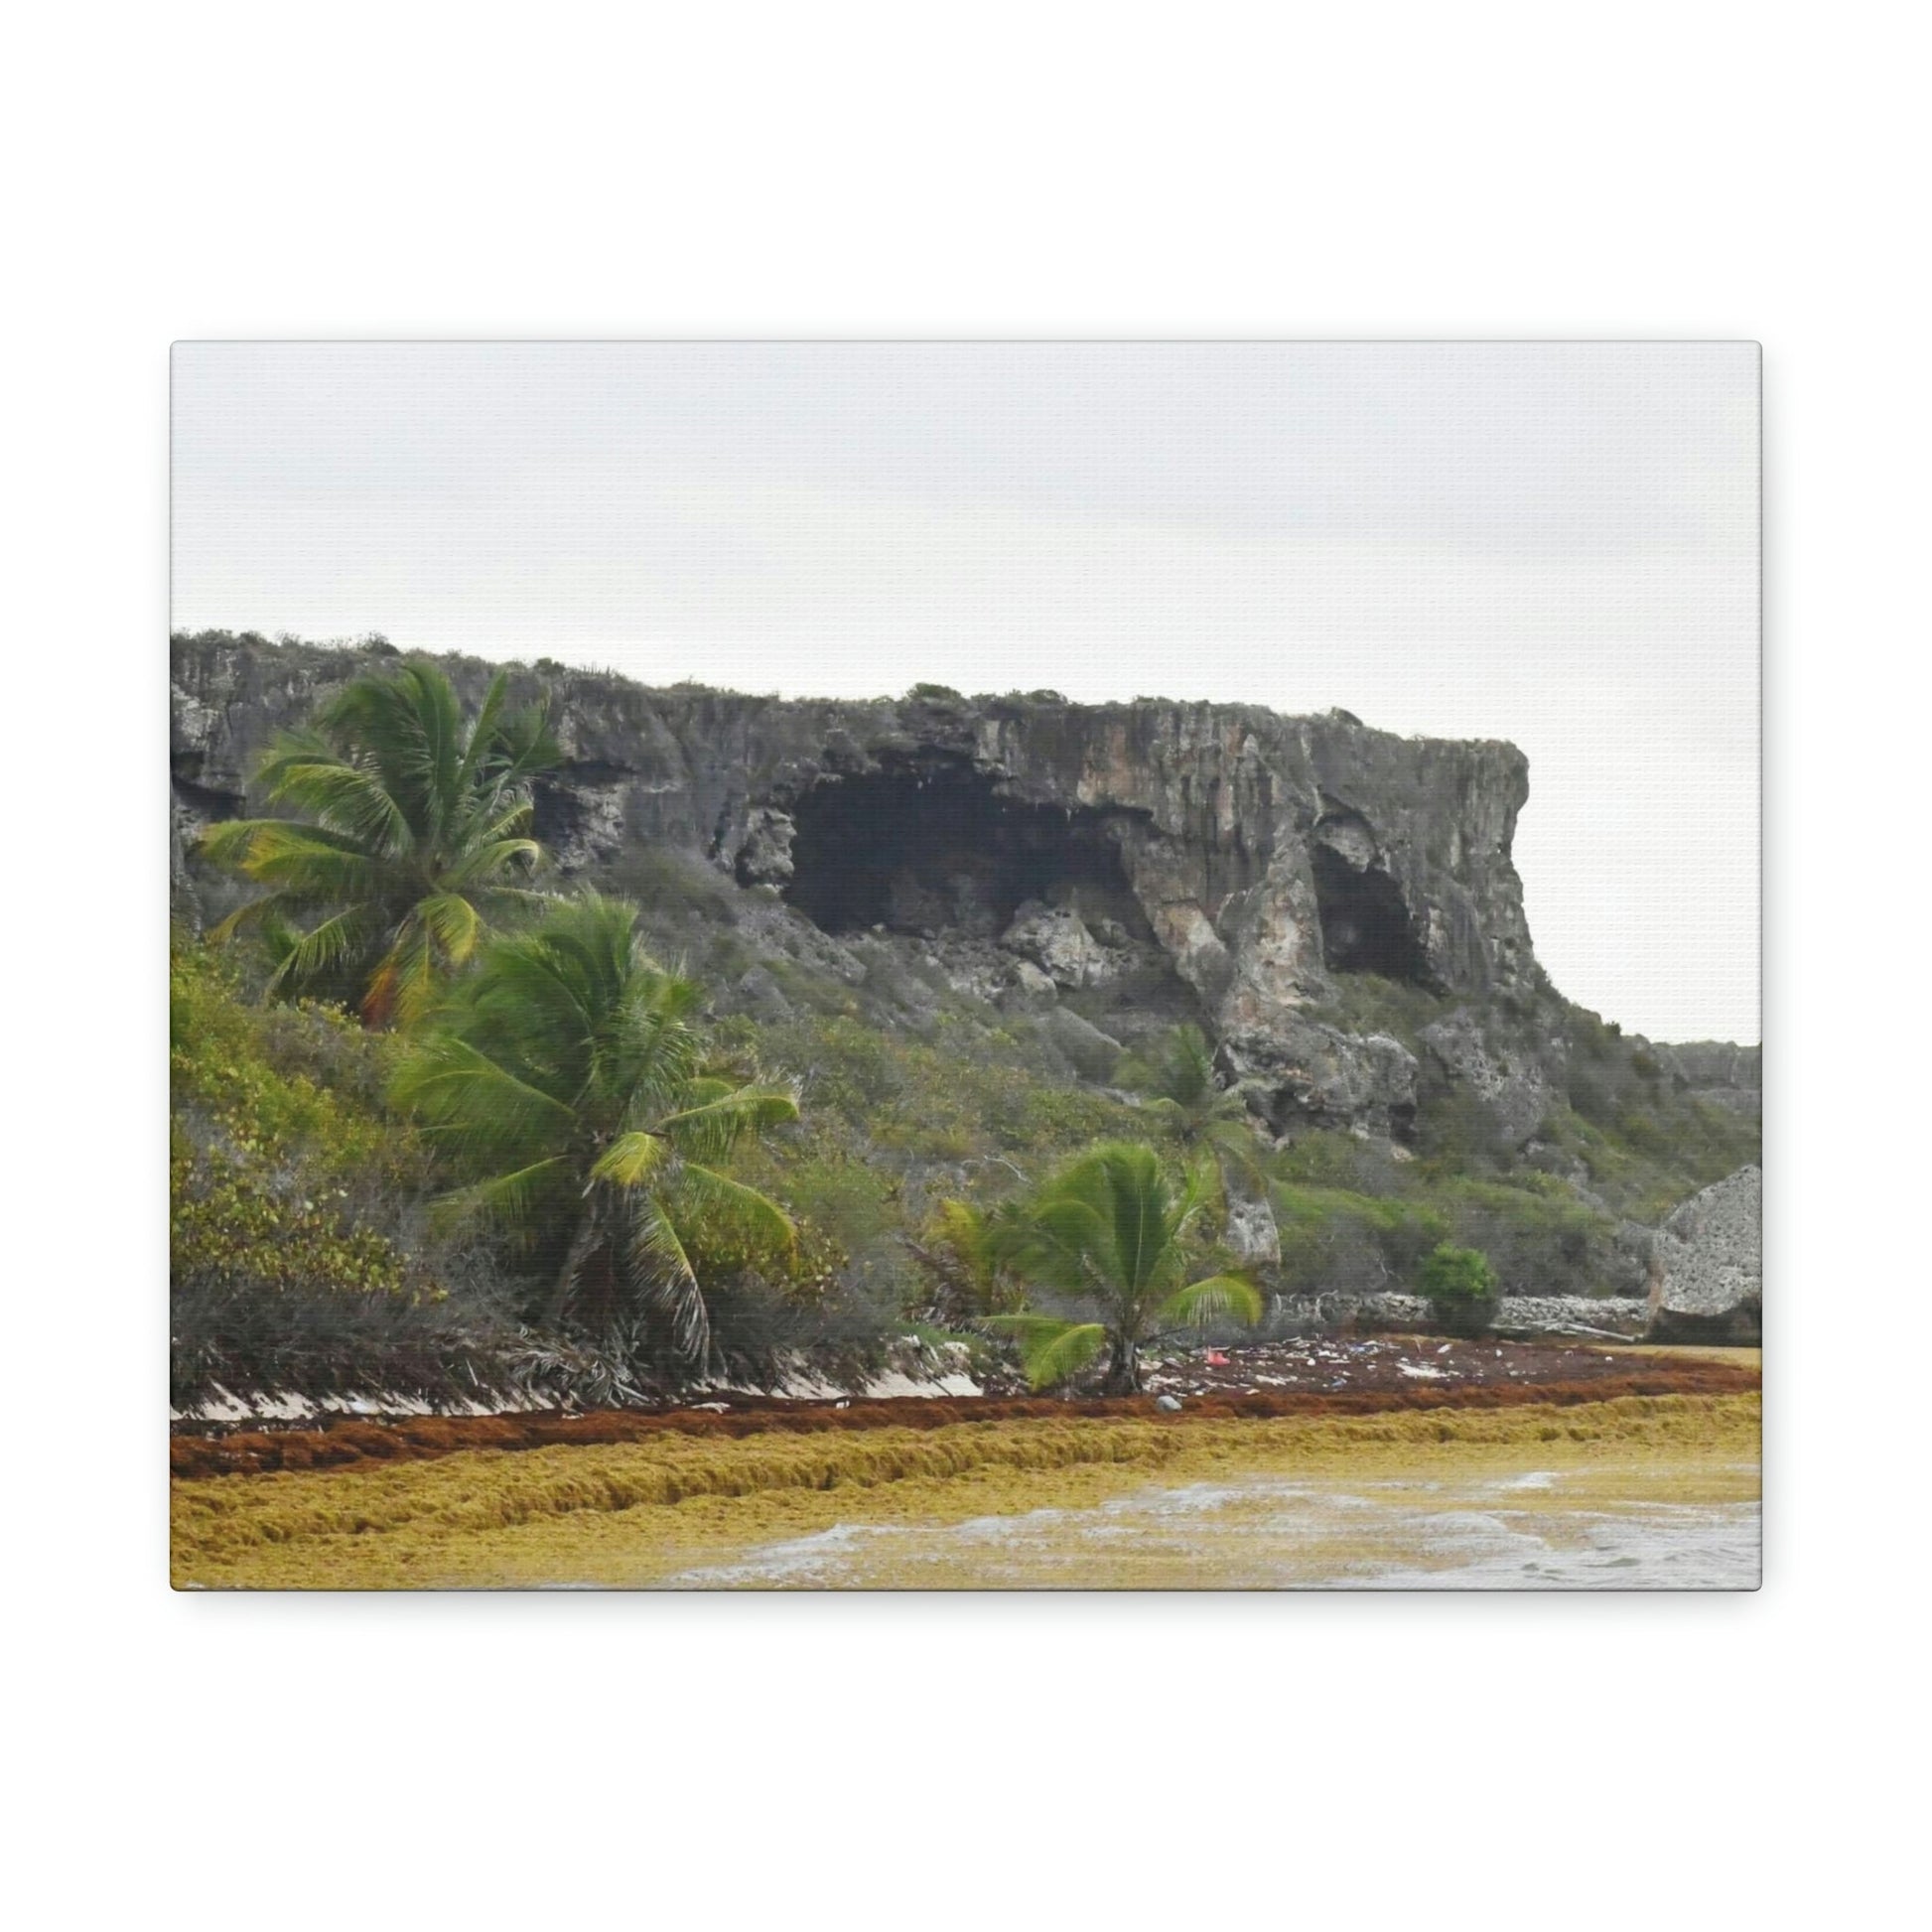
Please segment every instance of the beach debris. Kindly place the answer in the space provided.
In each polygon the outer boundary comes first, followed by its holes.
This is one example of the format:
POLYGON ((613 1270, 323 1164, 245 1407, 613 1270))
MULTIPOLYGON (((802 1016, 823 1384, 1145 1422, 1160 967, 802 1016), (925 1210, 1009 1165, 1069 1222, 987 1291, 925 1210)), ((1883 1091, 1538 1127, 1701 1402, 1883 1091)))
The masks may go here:
POLYGON ((729 1412, 729 1404, 722 1401, 714 1401, 690 1405, 694 1411, 723 1414, 729 1412))
POLYGON ((1179 1412, 1183 1406, 1180 1400, 1172 1394, 1162 1394, 1157 1397, 1155 1405, 1158 1410, 1168 1413, 1179 1412))

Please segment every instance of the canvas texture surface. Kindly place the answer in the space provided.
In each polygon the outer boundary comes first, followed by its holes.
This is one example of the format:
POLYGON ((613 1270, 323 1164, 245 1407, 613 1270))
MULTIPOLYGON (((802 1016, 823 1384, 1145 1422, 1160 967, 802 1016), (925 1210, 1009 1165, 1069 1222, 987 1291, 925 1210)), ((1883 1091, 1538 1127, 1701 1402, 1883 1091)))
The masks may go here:
POLYGON ((1760 1573, 1759 355, 1737 343, 207 343, 174 350, 171 661, 171 1492, 174 1581, 190 1589, 1753 1589, 1760 1573))

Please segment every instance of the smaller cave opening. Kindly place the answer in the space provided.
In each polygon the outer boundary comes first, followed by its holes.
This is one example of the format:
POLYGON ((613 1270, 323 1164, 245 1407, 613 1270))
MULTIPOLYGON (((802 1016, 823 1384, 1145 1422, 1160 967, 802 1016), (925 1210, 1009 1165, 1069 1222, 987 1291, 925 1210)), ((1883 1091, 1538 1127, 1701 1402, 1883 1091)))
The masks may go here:
POLYGON ((792 808, 791 876, 783 896, 824 931, 832 934, 874 927, 930 938, 946 931, 974 937, 998 937, 1028 899, 1072 907, 1086 922, 1113 919, 1137 940, 1154 936, 1128 880, 1117 843, 1103 814, 1028 803, 1000 795, 991 777, 961 762, 887 765, 880 770, 821 780, 802 793, 792 808))
POLYGON ((178 803, 196 817, 208 823, 240 817, 246 809, 246 799, 242 794, 221 788, 211 787, 199 782, 201 763, 197 758, 191 774, 187 767, 175 771, 172 776, 172 784, 178 803))
POLYGON ((1317 844, 1312 856, 1312 869, 1325 964, 1330 971, 1373 973, 1389 979, 1424 985, 1430 981, 1427 957, 1415 931, 1397 882, 1376 864, 1358 868, 1338 852, 1317 844))

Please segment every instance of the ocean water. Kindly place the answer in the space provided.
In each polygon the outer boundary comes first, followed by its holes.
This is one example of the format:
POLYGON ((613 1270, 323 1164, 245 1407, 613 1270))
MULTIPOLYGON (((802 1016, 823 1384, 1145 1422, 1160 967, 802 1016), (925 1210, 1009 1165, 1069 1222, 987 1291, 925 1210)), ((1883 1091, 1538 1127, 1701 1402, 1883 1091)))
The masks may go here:
MULTIPOLYGON (((669 1577, 662 1587, 676 1588, 931 1588, 1750 1589, 1760 1582, 1760 1505, 1753 1499, 1680 1502, 1649 1498, 1646 1472, 1633 1471, 1629 1497, 1617 1497, 1614 1475, 1531 1470, 1482 1482, 1396 1481, 1344 1486, 1263 1476, 1145 1489, 1088 1509, 1047 1509, 928 1527, 852 1523, 669 1577)), ((1754 1471, 1739 1470, 1738 1487, 1755 1488, 1754 1471)))

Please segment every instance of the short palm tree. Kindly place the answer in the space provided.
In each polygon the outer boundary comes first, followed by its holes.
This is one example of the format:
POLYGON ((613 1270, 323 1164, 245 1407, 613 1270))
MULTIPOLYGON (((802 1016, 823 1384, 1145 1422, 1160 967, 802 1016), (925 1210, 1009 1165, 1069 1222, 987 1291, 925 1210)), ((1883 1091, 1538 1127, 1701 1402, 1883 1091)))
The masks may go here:
POLYGON ((1015 1204, 1006 1201, 987 1208, 958 1198, 940 1199, 918 1241, 906 1237, 905 1244, 927 1272, 937 1289, 943 1316, 968 1319, 1025 1305, 1008 1263, 1007 1249, 1016 1212, 1015 1204))
POLYGON ((608 1333, 637 1313, 665 1324, 676 1354, 701 1366, 709 1359, 709 1318, 694 1252, 700 1245, 749 1257, 791 1246, 793 1226, 775 1202, 720 1171, 736 1147, 769 1127, 798 1118, 797 1096, 789 1087, 742 1084, 706 1072, 703 1037, 694 1024, 702 989, 650 960, 635 935, 636 908, 626 901, 590 895, 552 904, 539 926, 484 940, 474 970, 455 990, 439 1023, 419 1040, 396 1076, 393 1098, 419 1116, 430 1138, 480 1177, 445 1199, 445 1215, 482 1217, 520 1242, 548 1283, 540 1319, 608 1333))
POLYGON ((277 990, 320 993, 355 1003, 370 1027, 423 1017, 450 975, 474 955, 488 917, 534 896, 512 883, 532 872, 542 855, 530 832, 532 775, 557 761, 557 750, 540 712, 506 713, 504 675, 497 674, 469 730, 449 679, 432 665, 406 664, 392 674, 359 676, 326 706, 310 729, 282 734, 257 771, 270 803, 301 816, 227 821, 207 828, 201 847, 211 858, 270 890, 223 920, 209 936, 220 939, 249 923, 259 924, 280 956, 272 982, 277 990))
POLYGON ((1209 1178, 1199 1167, 1189 1171, 1177 1185, 1170 1180, 1154 1148, 1137 1144, 1103 1142, 1046 1180, 1016 1218, 1004 1247, 1014 1266, 1029 1279, 1065 1296, 1100 1303, 1101 1320, 1075 1321, 1035 1313, 991 1317, 987 1325, 1017 1336, 1031 1384, 1043 1388, 1080 1371, 1105 1347, 1110 1351, 1102 1388, 1117 1395, 1139 1391, 1140 1349, 1161 1328, 1197 1327, 1228 1317, 1252 1324, 1263 1311, 1255 1286, 1239 1275, 1219 1274, 1185 1285, 1184 1232, 1202 1205, 1209 1178))
POLYGON ((1117 1071, 1118 1084, 1149 1095, 1149 1106, 1184 1146, 1206 1150, 1224 1172, 1231 1167, 1250 1178, 1260 1175, 1262 1151, 1244 1098, 1219 1084, 1208 1039, 1198 1025, 1187 1024, 1175 1027, 1158 1038, 1151 1047, 1128 1057, 1117 1071))
POLYGON ((1213 1162, 1226 1217, 1226 1234, 1244 1263, 1273 1264, 1280 1260, 1280 1236, 1267 1192, 1266 1146, 1242 1095, 1219 1085, 1209 1041, 1198 1026, 1186 1024, 1172 1029, 1149 1047, 1125 1060, 1116 1076, 1121 1084, 1148 1094, 1148 1107, 1184 1148, 1205 1153, 1213 1162))

